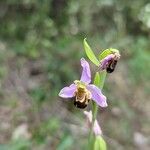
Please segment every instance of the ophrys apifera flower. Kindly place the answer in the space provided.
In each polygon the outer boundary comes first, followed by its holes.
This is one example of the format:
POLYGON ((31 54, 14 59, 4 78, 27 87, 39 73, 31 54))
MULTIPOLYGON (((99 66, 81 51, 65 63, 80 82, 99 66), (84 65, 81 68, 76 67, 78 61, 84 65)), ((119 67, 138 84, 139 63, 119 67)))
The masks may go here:
POLYGON ((108 55, 100 61, 100 68, 101 70, 105 70, 106 68, 107 73, 112 73, 114 70, 116 66, 118 61, 120 58, 120 56, 119 51, 114 51, 116 52, 112 52, 112 53, 108 55))
POLYGON ((73 98, 74 100, 74 105, 79 108, 85 108, 88 104, 91 99, 97 103, 97 105, 101 106, 102 107, 107 107, 106 97, 102 94, 101 89, 100 89, 96 86, 94 84, 90 84, 91 80, 91 74, 90 67, 87 61, 83 58, 81 58, 80 63, 81 61, 82 71, 82 72, 80 80, 75 80, 74 83, 67 87, 65 87, 60 91, 59 96, 63 98, 73 98))

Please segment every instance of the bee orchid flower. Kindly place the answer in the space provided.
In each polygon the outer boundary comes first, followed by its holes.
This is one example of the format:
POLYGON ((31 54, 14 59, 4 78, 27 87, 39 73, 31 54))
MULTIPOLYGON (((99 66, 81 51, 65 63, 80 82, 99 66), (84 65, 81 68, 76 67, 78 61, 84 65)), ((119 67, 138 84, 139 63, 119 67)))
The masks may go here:
POLYGON ((83 58, 81 58, 80 63, 81 61, 82 71, 82 72, 80 80, 75 80, 74 83, 67 87, 65 87, 60 91, 59 96, 63 98, 67 98, 71 99, 74 98, 74 105, 79 108, 83 108, 82 109, 86 107, 91 99, 95 102, 100 106, 103 107, 107 107, 106 97, 102 94, 101 89, 100 89, 96 86, 94 84, 90 84, 91 82, 91 73, 89 63, 83 58))
POLYGON ((101 60, 100 64, 100 68, 101 70, 105 70, 106 68, 107 73, 112 73, 114 71, 118 61, 120 59, 120 55, 118 50, 117 52, 115 52, 111 54, 110 54, 103 59, 101 60))

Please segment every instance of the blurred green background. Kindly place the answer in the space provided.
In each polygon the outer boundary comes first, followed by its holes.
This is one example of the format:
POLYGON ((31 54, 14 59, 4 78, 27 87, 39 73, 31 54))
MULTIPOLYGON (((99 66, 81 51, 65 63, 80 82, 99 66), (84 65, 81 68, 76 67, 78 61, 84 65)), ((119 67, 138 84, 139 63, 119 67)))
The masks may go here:
MULTIPOLYGON (((114 73, 108 75, 103 92, 107 97, 109 106, 105 109, 99 108, 98 120, 100 123, 109 150, 148 150, 150 146, 150 50, 150 0, 92 0, 27 0, 1 0, 0 3, 0 95, 0 150, 82 150, 87 148, 87 137, 89 129, 85 125, 85 117, 82 110, 75 108, 71 101, 61 100, 58 96, 59 90, 73 81, 80 78, 81 69, 79 60, 82 56, 86 58, 82 43, 84 38, 86 37, 95 54, 99 54, 101 50, 112 47, 120 50, 121 58, 114 73)), ((95 67, 91 64, 94 72, 95 67)))

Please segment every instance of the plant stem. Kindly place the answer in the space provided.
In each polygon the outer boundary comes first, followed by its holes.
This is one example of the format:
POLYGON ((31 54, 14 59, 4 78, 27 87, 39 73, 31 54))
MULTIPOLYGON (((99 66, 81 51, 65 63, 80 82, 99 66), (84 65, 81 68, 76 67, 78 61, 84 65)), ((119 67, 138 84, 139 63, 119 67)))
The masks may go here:
MULTIPOLYGON (((94 137, 92 129, 93 129, 94 123, 97 116, 98 110, 98 106, 93 100, 92 103, 92 126, 90 130, 89 141, 90 148, 93 149, 94 141, 94 137)), ((99 73, 97 72, 96 72, 94 80, 94 84, 100 88, 102 91, 102 87, 103 88, 106 76, 106 71, 104 71, 99 73)))
MULTIPOLYGON (((97 72, 96 72, 94 80, 94 84, 100 88, 102 91, 102 87, 103 88, 106 76, 106 71, 103 71, 99 73, 97 72)), ((93 124, 95 120, 97 115, 98 109, 98 107, 94 101, 92 101, 92 113, 93 117, 92 115, 93 119, 93 124)))

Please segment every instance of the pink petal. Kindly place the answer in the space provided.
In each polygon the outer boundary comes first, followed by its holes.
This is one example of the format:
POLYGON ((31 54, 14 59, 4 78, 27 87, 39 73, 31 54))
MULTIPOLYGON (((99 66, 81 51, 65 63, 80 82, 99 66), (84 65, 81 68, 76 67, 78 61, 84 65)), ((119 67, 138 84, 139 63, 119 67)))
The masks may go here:
POLYGON ((83 68, 81 78, 80 80, 85 83, 89 84, 91 81, 91 73, 89 64, 84 58, 80 58, 82 59, 80 60, 82 68, 83 68))
POLYGON ((69 87, 65 87, 60 91, 59 96, 63 98, 70 98, 74 97, 74 94, 76 90, 76 85, 75 84, 71 84, 69 87))
POLYGON ((91 84, 87 86, 87 89, 91 92, 93 101, 95 101, 99 106, 103 107, 107 107, 106 97, 102 94, 101 90, 96 86, 92 84, 91 84))
POLYGON ((84 111, 84 113, 86 116, 90 124, 92 123, 92 112, 91 109, 88 113, 88 111, 84 111))
POLYGON ((88 122, 89 127, 91 127, 93 128, 93 130, 93 131, 96 136, 101 135, 102 135, 102 131, 100 125, 99 125, 97 120, 94 121, 94 123, 93 127, 92 126, 92 111, 87 112, 89 111, 84 111, 85 116, 86 115, 88 122))
POLYGON ((95 120, 93 128, 93 130, 96 136, 101 135, 102 135, 102 131, 100 125, 99 125, 97 120, 95 120))
POLYGON ((105 57, 105 58, 101 60, 100 65, 101 63, 100 67, 102 70, 106 69, 107 65, 109 62, 111 60, 115 57, 113 56, 115 55, 111 54, 105 57))

